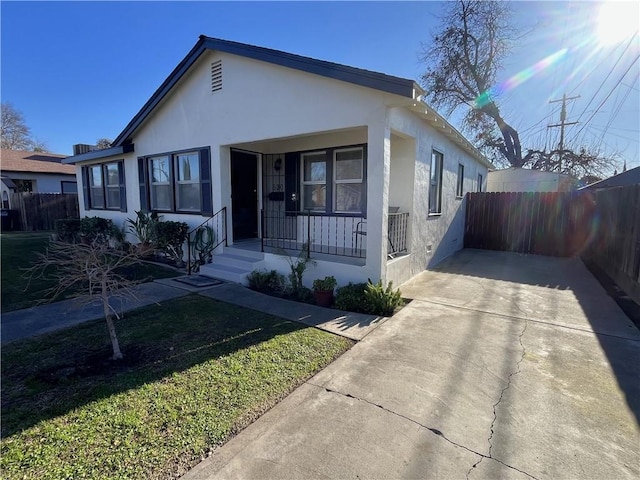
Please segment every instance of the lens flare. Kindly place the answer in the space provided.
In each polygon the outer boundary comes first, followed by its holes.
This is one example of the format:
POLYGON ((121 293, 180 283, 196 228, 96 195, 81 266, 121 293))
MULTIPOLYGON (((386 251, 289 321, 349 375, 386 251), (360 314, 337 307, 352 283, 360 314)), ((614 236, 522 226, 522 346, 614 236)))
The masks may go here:
POLYGON ((553 65, 566 55, 568 49, 564 48, 544 58, 536 63, 532 66, 525 69, 506 80, 484 92, 475 99, 474 108, 480 109, 493 101, 494 98, 505 92, 513 89, 525 82, 537 74, 553 65))

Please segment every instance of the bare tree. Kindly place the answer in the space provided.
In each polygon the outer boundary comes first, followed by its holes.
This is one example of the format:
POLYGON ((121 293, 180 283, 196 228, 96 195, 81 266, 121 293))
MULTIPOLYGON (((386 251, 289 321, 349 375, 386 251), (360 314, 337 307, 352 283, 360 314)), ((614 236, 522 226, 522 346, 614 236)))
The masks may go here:
POLYGON ((103 238, 95 238, 85 243, 75 243, 64 241, 51 241, 46 253, 40 254, 36 264, 26 271, 31 278, 54 278, 56 285, 45 292, 52 301, 64 292, 75 291, 84 304, 93 303, 97 300, 101 302, 112 346, 114 361, 124 357, 120 349, 113 318, 119 318, 117 311, 110 305, 110 299, 136 296, 132 288, 141 281, 126 279, 120 272, 122 268, 139 263, 141 257, 146 253, 139 248, 128 250, 110 247, 109 242, 103 238))
POLYGON ((518 132, 502 116, 496 99, 500 92, 495 90, 496 78, 516 36, 512 27, 511 14, 508 3, 474 0, 468 1, 461 0, 454 2, 446 2, 440 26, 431 43, 423 45, 422 59, 428 66, 422 80, 433 106, 447 108, 449 115, 460 107, 468 108, 463 121, 463 128, 477 134, 476 140, 481 144, 498 149, 512 166, 522 167, 522 152, 518 132))
POLYGON ((1 148, 15 150, 29 150, 32 144, 30 128, 26 124, 23 114, 14 108, 12 104, 6 102, 2 102, 1 107, 1 121, 0 128, 1 148))
POLYGON ((99 138, 96 142, 96 147, 100 150, 106 149, 111 147, 112 142, 110 139, 106 138, 99 138))
POLYGON ((617 154, 605 155, 597 149, 581 147, 577 152, 569 149, 539 150, 529 149, 523 159, 523 167, 538 170, 550 171, 570 175, 575 178, 580 179, 587 177, 604 178, 609 177, 612 167, 615 168, 617 164, 617 154))

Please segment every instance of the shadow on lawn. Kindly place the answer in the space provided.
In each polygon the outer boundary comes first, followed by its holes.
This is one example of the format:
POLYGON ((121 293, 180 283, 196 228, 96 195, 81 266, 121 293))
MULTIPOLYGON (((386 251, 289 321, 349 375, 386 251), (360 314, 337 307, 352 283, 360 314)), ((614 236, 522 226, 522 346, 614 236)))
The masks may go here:
POLYGON ((116 322, 116 327, 125 359, 115 362, 108 359, 112 353, 105 322, 98 320, 48 335, 16 342, 2 348, 2 438, 8 437, 41 422, 100 399, 156 381, 212 359, 218 358, 278 336, 306 328, 297 324, 194 295, 137 311, 116 322))

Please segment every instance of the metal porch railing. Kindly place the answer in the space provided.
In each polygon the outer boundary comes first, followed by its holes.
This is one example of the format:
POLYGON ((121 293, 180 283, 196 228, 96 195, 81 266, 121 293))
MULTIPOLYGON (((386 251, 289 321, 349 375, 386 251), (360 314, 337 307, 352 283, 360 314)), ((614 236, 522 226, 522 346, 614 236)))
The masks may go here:
POLYGON ((211 263, 213 255, 213 251, 222 244, 228 247, 227 232, 227 209, 224 207, 189 232, 187 236, 188 248, 188 274, 199 270, 200 265, 211 263))

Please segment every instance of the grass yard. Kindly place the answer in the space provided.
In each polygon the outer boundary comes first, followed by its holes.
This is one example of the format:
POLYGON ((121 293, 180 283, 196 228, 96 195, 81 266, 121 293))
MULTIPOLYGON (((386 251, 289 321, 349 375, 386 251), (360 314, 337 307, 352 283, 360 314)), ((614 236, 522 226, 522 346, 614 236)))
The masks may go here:
MULTIPOLYGON (((43 292, 54 285, 54 281, 37 279, 29 283, 22 270, 31 266, 36 259, 36 253, 44 253, 52 232, 37 232, 35 233, 4 233, 0 235, 1 269, 1 287, 2 291, 1 302, 2 311, 6 312, 31 307, 43 298, 43 292)), ((132 278, 143 279, 148 277, 159 278, 166 278, 180 275, 174 270, 151 264, 143 263, 135 267, 135 271, 129 272, 132 278)), ((73 291, 61 296, 56 300, 72 297, 73 291)))
POLYGON ((0 475, 3 479, 116 478, 173 478, 193 466, 213 448, 220 445, 276 403, 294 388, 353 345, 350 340, 267 315, 195 295, 191 295, 129 314, 115 323, 125 358, 121 363, 109 361, 111 348, 104 321, 96 321, 46 336, 12 343, 2 347, 2 438, 0 442, 0 475))

